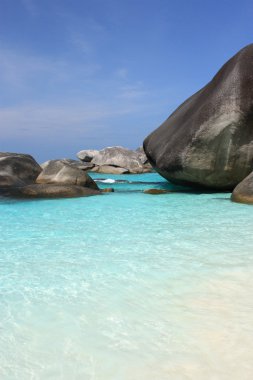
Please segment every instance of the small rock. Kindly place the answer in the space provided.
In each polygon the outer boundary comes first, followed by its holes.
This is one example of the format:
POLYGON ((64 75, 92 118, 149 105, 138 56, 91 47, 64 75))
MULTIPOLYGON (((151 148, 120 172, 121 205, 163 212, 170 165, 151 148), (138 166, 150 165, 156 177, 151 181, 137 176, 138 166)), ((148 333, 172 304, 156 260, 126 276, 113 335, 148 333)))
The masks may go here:
POLYGON ((234 202, 250 204, 253 204, 253 171, 251 174, 247 176, 244 180, 237 185, 233 191, 231 196, 231 200, 234 202))
POLYGON ((153 189, 148 189, 144 190, 145 195, 146 194, 150 194, 154 195, 163 194, 171 193, 174 191, 162 189, 158 189, 152 188, 153 189))
POLYGON ((114 189, 112 188, 105 188, 100 190, 102 191, 101 192, 107 193, 112 192, 114 192, 114 189))

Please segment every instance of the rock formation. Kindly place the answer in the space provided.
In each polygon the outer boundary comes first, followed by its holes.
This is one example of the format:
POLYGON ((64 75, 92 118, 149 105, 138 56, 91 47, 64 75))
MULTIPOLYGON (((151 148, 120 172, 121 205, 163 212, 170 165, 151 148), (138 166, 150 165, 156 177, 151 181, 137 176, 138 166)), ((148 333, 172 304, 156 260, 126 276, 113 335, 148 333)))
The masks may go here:
POLYGON ((65 185, 43 184, 32 184, 21 187, 11 188, 9 191, 9 195, 19 198, 32 198, 30 199, 38 198, 62 198, 79 197, 95 195, 99 195, 101 191, 81 186, 73 185, 65 185))
MULTIPOLYGON (((47 184, 70 185, 74 185, 86 187, 98 190, 98 186, 90 177, 87 173, 81 169, 77 165, 72 162, 68 162, 68 160, 50 160, 43 164, 43 170, 37 178, 35 183, 42 184, 47 184)), ((79 166, 82 166, 81 162, 79 166)))
POLYGON ((143 173, 152 171, 151 165, 149 164, 146 156, 142 148, 138 148, 136 151, 130 150, 123 147, 118 146, 114 147, 110 147, 100 150, 102 151, 92 150, 83 150, 76 154, 81 161, 95 165, 91 170, 96 172, 110 174, 128 174, 126 173, 134 174, 143 173))
POLYGON ((174 183, 184 185, 202 186, 224 190, 232 189, 252 171, 253 167, 253 43, 240 51, 226 63, 209 83, 179 106, 163 124, 146 138, 144 142, 144 150, 152 166, 164 177, 174 183))
POLYGON ((0 153, 0 194, 6 196, 28 198, 51 198, 74 197, 97 195, 101 193, 96 183, 85 173, 86 167, 82 163, 72 160, 65 159, 48 161, 43 164, 43 170, 31 155, 12 153, 0 153))
POLYGON ((236 186, 232 193, 231 198, 232 201, 240 203, 253 204, 253 171, 252 173, 248 175, 245 179, 236 186))

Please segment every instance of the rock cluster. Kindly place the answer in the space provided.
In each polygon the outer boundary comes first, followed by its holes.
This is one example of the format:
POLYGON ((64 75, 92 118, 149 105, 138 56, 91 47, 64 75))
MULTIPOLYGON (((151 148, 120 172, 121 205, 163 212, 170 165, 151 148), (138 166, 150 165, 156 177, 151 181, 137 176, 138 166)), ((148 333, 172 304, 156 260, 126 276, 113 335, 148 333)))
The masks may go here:
POLYGON ((240 51, 226 63, 209 83, 179 106, 163 124, 146 138, 144 142, 144 150, 152 166, 163 176, 170 181, 180 185, 201 186, 223 190, 233 190, 237 184, 250 174, 253 168, 253 43, 240 51))
POLYGON ((84 163, 89 164, 94 166, 89 170, 100 173, 113 174, 133 174, 146 173, 152 171, 152 167, 151 167, 145 154, 143 148, 139 148, 136 150, 130 150, 123 147, 118 146, 114 147, 108 147, 99 151, 97 150, 83 150, 77 153, 77 157, 84 163))
POLYGON ((86 166, 77 161, 71 160, 56 160, 48 161, 41 166, 36 162, 32 156, 24 154, 10 153, 0 153, 0 194, 9 196, 25 198, 51 198, 74 197, 96 195, 100 194, 100 190, 96 184, 85 171, 87 170, 86 166))

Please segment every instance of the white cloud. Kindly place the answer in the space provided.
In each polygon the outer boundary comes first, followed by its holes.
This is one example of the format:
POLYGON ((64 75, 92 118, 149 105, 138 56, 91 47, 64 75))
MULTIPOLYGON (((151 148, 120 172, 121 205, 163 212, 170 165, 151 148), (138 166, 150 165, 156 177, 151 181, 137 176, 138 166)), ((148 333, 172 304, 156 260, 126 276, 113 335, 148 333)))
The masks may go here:
POLYGON ((36 80, 42 80, 56 82, 73 81, 78 79, 79 81, 90 77, 100 69, 99 65, 95 63, 78 63, 67 60, 56 58, 51 58, 40 56, 36 56, 29 54, 24 54, 7 49, 0 49, 0 85, 2 86, 5 84, 14 88, 22 86, 30 87, 35 85, 36 80))
POLYGON ((44 136, 51 136, 63 132, 65 137, 67 135, 85 131, 93 130, 94 122, 102 121, 115 118, 136 112, 139 109, 135 106, 123 105, 117 107, 113 104, 105 103, 85 103, 87 104, 75 105, 59 105, 57 106, 43 105, 20 106, 0 108, 0 130, 3 137, 10 137, 22 135, 24 132, 29 135, 44 136))

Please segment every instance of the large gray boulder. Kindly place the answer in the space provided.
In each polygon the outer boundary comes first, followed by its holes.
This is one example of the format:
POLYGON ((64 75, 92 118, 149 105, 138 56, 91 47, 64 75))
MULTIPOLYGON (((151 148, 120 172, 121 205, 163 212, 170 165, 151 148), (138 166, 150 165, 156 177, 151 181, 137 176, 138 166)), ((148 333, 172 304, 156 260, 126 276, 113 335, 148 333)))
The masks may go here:
POLYGON ((0 152, 0 187, 17 186, 21 186, 25 184, 33 183, 42 170, 40 166, 33 157, 27 154, 12 153, 6 152, 0 152))
POLYGON ((240 203, 253 204, 253 171, 252 173, 248 175, 245 179, 236 186, 232 193, 231 198, 232 201, 240 203))
POLYGON ((185 101, 162 125, 147 137, 144 142, 144 150, 152 166, 165 178, 177 184, 188 185, 197 185, 220 189, 232 189, 252 171, 253 167, 253 43, 240 51, 226 63, 207 85, 185 101))
POLYGON ((68 160, 50 160, 43 164, 43 169, 39 176, 37 177, 36 182, 38 184, 45 184, 68 185, 75 185, 94 189, 98 191, 98 186, 85 171, 81 170, 77 165, 72 162, 69 163, 68 160))
POLYGON ((5 194, 13 197, 34 199, 41 198, 65 198, 80 197, 96 195, 101 195, 101 191, 85 187, 73 185, 65 185, 43 184, 30 184, 32 185, 27 185, 23 187, 10 188, 8 194, 5 194))

